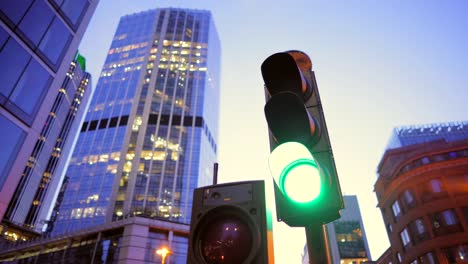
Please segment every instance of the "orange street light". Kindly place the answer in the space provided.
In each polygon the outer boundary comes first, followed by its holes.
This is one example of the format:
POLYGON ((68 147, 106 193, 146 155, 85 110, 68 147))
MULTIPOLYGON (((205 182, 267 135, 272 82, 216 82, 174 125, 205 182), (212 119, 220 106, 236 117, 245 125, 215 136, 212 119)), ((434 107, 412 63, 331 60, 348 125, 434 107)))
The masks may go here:
POLYGON ((161 248, 156 250, 156 254, 161 256, 162 260, 162 264, 166 264, 165 263, 166 256, 172 253, 167 247, 163 247, 161 248))

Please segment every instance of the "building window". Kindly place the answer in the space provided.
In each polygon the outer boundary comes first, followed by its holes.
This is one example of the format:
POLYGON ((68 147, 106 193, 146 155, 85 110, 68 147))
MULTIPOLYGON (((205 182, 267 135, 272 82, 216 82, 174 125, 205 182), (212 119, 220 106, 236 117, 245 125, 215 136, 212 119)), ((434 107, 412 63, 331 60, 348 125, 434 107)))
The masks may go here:
POLYGON ((399 263, 402 263, 402 257, 400 253, 398 251, 397 256, 397 258, 399 263))
POLYGON ((463 230, 459 222, 459 220, 454 210, 452 209, 448 209, 450 210, 447 210, 435 213, 432 216, 434 231, 435 235, 437 236, 441 236, 452 233, 456 232, 460 232, 463 231, 463 230))
POLYGON ((441 193, 443 190, 442 183, 440 179, 432 179, 429 184, 430 184, 430 185, 432 192, 437 193, 441 193))
POLYGON ((415 221, 411 223, 411 231, 414 236, 414 242, 416 243, 426 240, 430 238, 425 225, 423 219, 419 218, 421 219, 416 219, 415 221))
POLYGON ((43 52, 55 68, 59 65, 68 44, 71 39, 71 35, 69 31, 61 21, 61 20, 56 17, 53 21, 47 32, 42 39, 39 45, 39 49, 43 52))
POLYGON ((10 20, 16 25, 23 16, 31 4, 32 0, 15 0, 13 5, 11 1, 0 1, 0 9, 3 13, 7 15, 10 20))
POLYGON ((396 200, 392 205, 393 216, 396 218, 401 214, 401 211, 400 206, 398 200, 396 200))
POLYGON ((2 84, 0 86, 0 94, 7 98, 8 98, 16 83, 20 77, 30 59, 29 55, 17 41, 12 38, 11 37, 0 52, 0 68, 2 69, 0 72, 0 80, 2 80, 2 84))
POLYGON ((415 222, 415 226, 418 234, 422 234, 426 232, 424 224, 422 220, 423 219, 417 219, 415 222))
POLYGON ((455 247, 447 248, 443 250, 445 254, 447 261, 449 264, 456 263, 463 263, 467 262, 468 258, 468 245, 463 245, 457 246, 455 247))
POLYGON ((419 258, 419 263, 428 264, 437 264, 439 263, 433 252, 429 252, 424 255, 420 257, 419 258))
POLYGON ((25 132, 10 121, 1 115, 0 116, 0 126, 2 131, 2 135, 0 138, 0 144, 1 148, 0 155, 0 190, 2 188, 7 175, 9 174, 9 170, 14 161, 23 142, 25 137, 25 132))
POLYGON ((454 225, 458 224, 458 219, 453 209, 448 210, 444 211, 443 210, 442 214, 445 225, 454 225))
POLYGON ((408 230, 406 227, 400 234, 400 236, 402 243, 405 248, 410 245, 411 241, 408 230))
POLYGON ((405 190, 403 193, 403 199, 405 207, 409 209, 409 208, 413 208, 415 205, 416 204, 414 196, 411 190, 405 190))
POLYGON ((50 83, 51 77, 47 71, 34 59, 32 59, 27 67, 16 85, 14 90, 11 94, 9 99, 17 106, 29 116, 33 116, 35 111, 39 105, 42 100, 42 98, 50 83))
POLYGON ((27 13, 21 21, 19 28, 27 37, 31 41, 34 46, 37 46, 42 37, 46 31, 48 27, 54 16, 54 15, 51 9, 45 1, 35 1, 27 13))

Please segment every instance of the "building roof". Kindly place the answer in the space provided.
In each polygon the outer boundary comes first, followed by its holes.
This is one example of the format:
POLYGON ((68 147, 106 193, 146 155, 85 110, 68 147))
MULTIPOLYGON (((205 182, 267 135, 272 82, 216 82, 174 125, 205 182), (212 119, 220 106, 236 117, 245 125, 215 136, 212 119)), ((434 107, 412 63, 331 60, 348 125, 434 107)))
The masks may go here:
POLYGON ((451 142, 461 140, 468 139, 468 121, 457 121, 459 122, 438 123, 418 125, 403 126, 394 128, 390 139, 387 145, 386 149, 393 149, 411 145, 434 141, 442 139, 447 142, 451 142))

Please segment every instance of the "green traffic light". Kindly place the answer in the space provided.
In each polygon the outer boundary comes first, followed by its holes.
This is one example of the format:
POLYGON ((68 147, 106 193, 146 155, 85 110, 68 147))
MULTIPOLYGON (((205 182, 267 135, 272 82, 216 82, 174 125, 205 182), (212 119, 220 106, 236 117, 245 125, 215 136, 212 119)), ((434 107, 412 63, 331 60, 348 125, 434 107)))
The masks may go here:
POLYGON ((300 203, 307 203, 312 201, 320 195, 321 187, 321 179, 319 169, 312 155, 304 145, 296 142, 288 142, 280 145, 274 149, 270 156, 269 162, 272 173, 278 186, 285 196, 295 202, 300 203))
POLYGON ((287 196, 292 200, 301 203, 305 203, 310 202, 319 196, 320 192, 320 187, 321 183, 319 171, 317 166, 314 160, 306 159, 300 159, 294 161, 287 166, 283 171, 280 177, 280 187, 287 196))

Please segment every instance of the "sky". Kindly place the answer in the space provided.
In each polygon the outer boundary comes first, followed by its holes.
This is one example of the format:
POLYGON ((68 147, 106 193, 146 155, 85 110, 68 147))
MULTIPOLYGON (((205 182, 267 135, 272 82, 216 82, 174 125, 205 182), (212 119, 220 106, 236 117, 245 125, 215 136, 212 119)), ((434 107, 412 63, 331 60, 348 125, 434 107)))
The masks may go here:
MULTIPOLYGON (((271 54, 292 49, 304 51, 311 58, 319 89, 342 190, 344 195, 357 195, 372 258, 376 259, 390 246, 373 188, 377 178, 376 170, 392 131, 395 126, 468 120, 468 73, 466 65, 468 61, 468 18, 466 14, 468 2, 461 0, 440 1, 428 0, 391 0, 384 1, 358 0, 290 0, 286 1, 246 0, 231 1, 225 0, 101 0, 80 46, 80 51, 87 59, 87 68, 93 75, 95 86, 120 17, 124 15, 160 7, 175 7, 211 10, 220 39, 222 48, 221 67, 221 85, 219 139, 219 182, 263 179, 267 181, 267 187, 272 185, 268 165, 269 147, 267 126, 263 112, 265 101, 260 65, 271 54)), ((305 243, 304 228, 291 228, 274 220, 275 263, 300 263, 305 243)))

